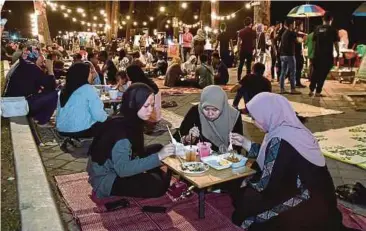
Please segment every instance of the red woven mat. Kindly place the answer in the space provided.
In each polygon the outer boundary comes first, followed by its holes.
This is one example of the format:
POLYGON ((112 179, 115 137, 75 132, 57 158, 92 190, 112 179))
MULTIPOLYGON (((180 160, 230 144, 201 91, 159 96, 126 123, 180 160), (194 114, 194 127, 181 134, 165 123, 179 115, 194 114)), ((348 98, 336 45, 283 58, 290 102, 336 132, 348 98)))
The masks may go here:
MULTIPOLYGON (((231 212, 225 206, 230 205, 228 196, 207 195, 205 219, 198 219, 198 199, 196 194, 189 199, 177 202, 173 202, 166 196, 151 199, 127 198, 131 204, 130 208, 122 209, 111 212, 103 212, 103 208, 95 204, 91 199, 91 187, 88 182, 88 177, 86 173, 79 173, 77 174, 56 176, 56 181, 59 189, 66 203, 72 212, 79 224, 82 230, 94 231, 107 230, 138 231, 173 230, 196 231, 210 231, 214 230, 231 231, 241 230, 240 228, 233 225, 230 220, 231 212), (167 213, 145 213, 141 211, 141 207, 146 205, 155 205, 167 207, 169 208, 167 213), (221 213, 220 205, 222 201, 225 205, 223 210, 226 214, 221 213)), ((115 197, 113 200, 119 199, 115 197)))

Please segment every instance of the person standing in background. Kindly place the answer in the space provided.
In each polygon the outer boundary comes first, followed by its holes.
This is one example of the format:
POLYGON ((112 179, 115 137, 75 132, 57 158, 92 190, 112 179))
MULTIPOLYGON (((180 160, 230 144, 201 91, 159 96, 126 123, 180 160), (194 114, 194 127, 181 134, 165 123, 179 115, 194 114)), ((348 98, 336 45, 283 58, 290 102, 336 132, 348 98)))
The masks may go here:
POLYGON ((190 32, 188 27, 185 27, 185 33, 183 35, 183 57, 184 61, 187 61, 187 55, 189 55, 191 50, 191 46, 193 38, 193 36, 190 32))
POLYGON ((222 23, 220 26, 220 33, 217 37, 217 42, 215 48, 216 51, 218 47, 220 44, 220 56, 222 61, 227 67, 231 66, 230 63, 230 55, 229 44, 232 51, 234 50, 233 48, 233 44, 227 31, 226 30, 227 27, 225 23, 222 23))
POLYGON ((238 38, 238 42, 237 46, 239 50, 239 57, 240 61, 237 74, 238 81, 242 80, 241 79, 242 70, 244 65, 244 61, 246 64, 246 73, 249 74, 251 70, 251 64, 253 57, 253 52, 255 45, 256 34, 255 33, 252 28, 252 22, 251 18, 247 17, 244 21, 245 28, 239 31, 238 38))
POLYGON ((333 17, 328 10, 323 17, 323 25, 317 27, 314 33, 313 40, 315 42, 314 65, 314 70, 311 79, 309 97, 314 95, 314 91, 316 88, 316 92, 315 96, 321 97, 321 92, 326 78, 333 65, 334 58, 333 55, 333 44, 337 52, 337 59, 339 56, 339 46, 338 44, 339 40, 338 31, 331 26, 333 21, 333 17))
POLYGON ((308 34, 305 40, 304 44, 307 48, 307 55, 309 62, 309 68, 308 77, 310 78, 312 74, 313 70, 313 65, 314 51, 315 41, 314 43, 313 38, 314 32, 310 32, 312 33, 308 34))
POLYGON ((291 92, 291 94, 300 94, 300 92, 296 91, 295 87, 296 69, 295 49, 295 45, 297 37, 296 33, 293 30, 293 25, 292 21, 289 20, 291 19, 287 19, 285 23, 285 30, 282 35, 281 40, 280 53, 281 65, 280 86, 281 90, 280 94, 286 94, 285 87, 285 78, 288 72, 289 72, 290 76, 291 92))
POLYGON ((295 24, 295 31, 297 34, 297 40, 295 44, 295 49, 296 69, 296 87, 299 88, 304 88, 307 87, 301 84, 301 79, 304 62, 303 51, 302 45, 305 34, 303 31, 303 25, 301 21, 296 21, 295 24))

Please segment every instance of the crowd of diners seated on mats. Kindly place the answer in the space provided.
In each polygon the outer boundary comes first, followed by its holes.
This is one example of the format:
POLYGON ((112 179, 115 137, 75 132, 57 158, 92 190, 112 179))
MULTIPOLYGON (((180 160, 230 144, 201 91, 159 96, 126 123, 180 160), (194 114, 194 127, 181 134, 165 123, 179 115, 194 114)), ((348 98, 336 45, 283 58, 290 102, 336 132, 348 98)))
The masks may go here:
MULTIPOLYGON (((247 113, 254 121, 255 126, 266 134, 262 144, 252 142, 241 119, 240 111, 228 104, 227 93, 218 85, 203 86, 199 104, 191 108, 185 116, 179 130, 182 137, 180 141, 185 144, 195 144, 200 139, 212 143, 212 150, 217 151, 229 145, 230 139, 238 153, 244 153, 254 161, 251 167, 257 171, 256 175, 248 179, 234 181, 222 186, 231 197, 234 208, 232 223, 249 230, 344 230, 341 213, 337 209, 334 185, 318 143, 316 139, 297 116, 286 97, 269 92, 271 88, 263 77, 263 66, 255 64, 251 75, 245 77, 238 87, 237 101, 244 97, 247 113)), ((100 71, 93 64, 93 56, 89 56, 91 62, 76 62, 67 70, 65 86, 58 92, 51 60, 45 60, 39 50, 30 48, 28 53, 19 59, 12 67, 8 75, 8 84, 5 96, 26 96, 30 107, 30 115, 41 125, 47 123, 57 106, 56 128, 65 135, 94 138, 89 150, 89 160, 87 168, 90 183, 96 196, 102 198, 113 196, 122 196, 150 198, 164 196, 171 182, 165 172, 161 170, 161 160, 175 154, 174 144, 144 146, 144 125, 153 113, 155 96, 159 90, 155 83, 144 75, 144 71, 136 64, 129 65, 123 73, 118 72, 115 84, 124 90, 119 111, 116 116, 110 118, 104 110, 102 101, 92 86, 100 71), (128 87, 124 87, 128 79, 131 83, 128 87)), ((195 72, 206 76, 205 59, 201 57, 201 66, 195 72)), ((191 63, 184 64, 184 69, 188 70, 193 62, 191 57, 191 63)))

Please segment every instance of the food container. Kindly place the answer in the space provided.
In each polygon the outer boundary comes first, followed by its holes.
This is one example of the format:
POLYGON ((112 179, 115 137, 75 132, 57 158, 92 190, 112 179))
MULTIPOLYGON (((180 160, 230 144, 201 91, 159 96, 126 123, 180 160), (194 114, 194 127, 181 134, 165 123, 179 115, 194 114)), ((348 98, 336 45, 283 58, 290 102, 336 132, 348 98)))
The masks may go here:
POLYGON ((246 163, 248 159, 245 157, 241 155, 237 154, 226 153, 226 154, 221 155, 223 158, 231 162, 232 163, 231 167, 234 168, 239 168, 245 166, 246 163))

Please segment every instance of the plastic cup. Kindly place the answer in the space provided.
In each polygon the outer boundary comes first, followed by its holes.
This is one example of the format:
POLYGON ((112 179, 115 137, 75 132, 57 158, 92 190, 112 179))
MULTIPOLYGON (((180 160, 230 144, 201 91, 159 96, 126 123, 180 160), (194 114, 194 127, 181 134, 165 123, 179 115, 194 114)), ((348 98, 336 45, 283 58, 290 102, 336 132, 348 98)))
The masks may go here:
POLYGON ((196 155, 197 155, 196 151, 192 149, 188 149, 185 154, 186 156, 186 161, 188 162, 192 162, 196 161, 196 155))
POLYGON ((197 144, 199 152, 200 157, 203 158, 201 157, 206 157, 210 155, 211 151, 211 143, 205 142, 201 143, 199 143, 197 144))
POLYGON ((109 92, 109 96, 111 100, 116 100, 118 97, 118 91, 116 90, 110 90, 109 92))

